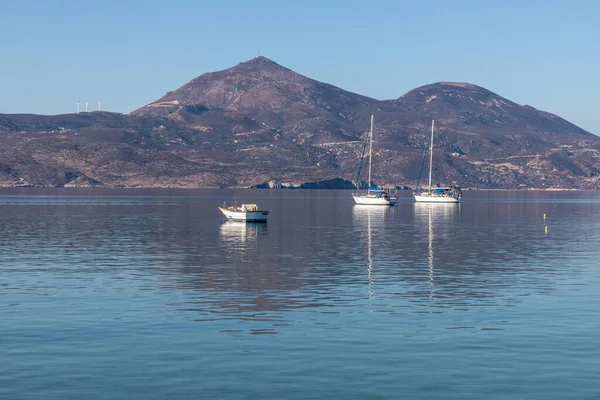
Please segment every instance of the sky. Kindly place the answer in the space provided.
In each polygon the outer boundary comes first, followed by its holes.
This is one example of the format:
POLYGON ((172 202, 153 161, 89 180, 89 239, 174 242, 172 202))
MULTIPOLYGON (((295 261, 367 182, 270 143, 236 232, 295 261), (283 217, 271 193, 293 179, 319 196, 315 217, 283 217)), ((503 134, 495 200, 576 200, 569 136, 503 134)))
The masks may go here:
POLYGON ((157 99, 203 73, 225 69, 260 55, 311 78, 380 100, 397 98, 416 87, 439 81, 458 81, 479 85, 513 101, 554 113, 591 132, 600 135, 600 2, 593 0, 448 1, 420 0, 359 1, 349 0, 231 0, 227 1, 181 0, 99 0, 95 1, 23 0, 0 0, 0 113, 58 114, 75 112, 79 101, 82 111, 87 100, 90 110, 96 109, 99 99, 103 110, 121 112, 136 109, 157 99))

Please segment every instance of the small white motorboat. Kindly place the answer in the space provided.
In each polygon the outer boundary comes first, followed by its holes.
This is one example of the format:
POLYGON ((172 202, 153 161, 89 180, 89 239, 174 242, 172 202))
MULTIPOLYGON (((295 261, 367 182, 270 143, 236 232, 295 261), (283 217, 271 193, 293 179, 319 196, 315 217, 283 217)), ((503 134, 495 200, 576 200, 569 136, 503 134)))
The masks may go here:
POLYGON ((241 206, 233 205, 228 206, 224 203, 219 209, 228 220, 246 222, 267 222, 268 214, 270 212, 263 210, 259 210, 256 204, 242 204, 241 206))

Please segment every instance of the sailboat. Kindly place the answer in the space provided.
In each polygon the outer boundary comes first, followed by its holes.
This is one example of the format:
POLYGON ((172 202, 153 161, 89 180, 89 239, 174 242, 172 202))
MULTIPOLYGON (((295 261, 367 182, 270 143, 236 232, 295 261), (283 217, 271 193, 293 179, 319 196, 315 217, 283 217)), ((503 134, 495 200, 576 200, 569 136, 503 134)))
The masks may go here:
POLYGON ((358 193, 360 173, 364 156, 364 148, 361 158, 361 162, 358 171, 356 183, 356 190, 352 195, 356 204, 367 205, 385 205, 392 206, 396 204, 398 200, 398 194, 390 195, 388 191, 382 188, 376 187, 371 185, 372 159, 373 132, 374 126, 374 116, 372 113, 370 121, 369 146, 368 177, 368 187, 366 193, 358 193))
POLYGON ((432 173, 433 151, 434 123, 432 119, 431 136, 431 142, 429 150, 430 155, 429 172, 429 179, 427 191, 422 191, 418 194, 420 180, 422 171, 422 166, 413 196, 417 202, 455 203, 458 203, 463 195, 460 187, 455 185, 448 187, 432 187, 432 173))

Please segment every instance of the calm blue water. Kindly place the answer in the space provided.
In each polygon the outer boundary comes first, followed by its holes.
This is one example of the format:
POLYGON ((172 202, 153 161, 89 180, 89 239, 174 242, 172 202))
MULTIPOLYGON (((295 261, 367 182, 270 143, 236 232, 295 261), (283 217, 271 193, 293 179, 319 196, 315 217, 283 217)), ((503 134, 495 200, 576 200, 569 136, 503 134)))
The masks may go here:
POLYGON ((0 393, 1 399, 133 399, 198 398, 256 399, 275 398, 392 399, 599 399, 600 390, 600 192, 465 192, 462 205, 414 205, 406 192, 394 208, 354 206, 348 191, 323 191, 31 189, 1 189, 0 194, 0 393), (216 207, 224 201, 255 202, 271 212, 266 226, 223 222, 216 207))

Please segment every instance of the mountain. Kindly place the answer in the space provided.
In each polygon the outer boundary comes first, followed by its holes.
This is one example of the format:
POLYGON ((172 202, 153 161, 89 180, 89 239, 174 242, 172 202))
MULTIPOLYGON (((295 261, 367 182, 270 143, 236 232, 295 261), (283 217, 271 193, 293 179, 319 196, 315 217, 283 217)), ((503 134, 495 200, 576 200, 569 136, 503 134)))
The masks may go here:
POLYGON ((0 135, 5 145, 0 150, 0 185, 77 186, 246 187, 272 181, 301 187, 343 186, 354 180, 371 113, 375 113, 375 153, 374 173, 377 184, 414 186, 429 139, 431 120, 436 119, 434 176, 437 182, 480 188, 600 188, 600 138, 555 115, 517 104, 490 91, 468 83, 440 82, 417 88, 396 99, 382 101, 363 96, 305 77, 264 57, 257 57, 226 70, 204 74, 129 115, 101 112, 49 116, 27 115, 0 115, 0 135))
POLYGON ((296 73, 264 57, 257 57, 227 70, 201 75, 178 89, 168 93, 160 99, 134 112, 134 115, 164 117, 183 122, 199 130, 225 130, 235 133, 253 132, 260 134, 279 133, 299 140, 303 143, 315 144, 356 139, 356 120, 367 121, 371 109, 378 105, 379 101, 343 90, 334 86, 313 80, 296 73))
POLYGON ((424 86, 411 91, 393 102, 399 112, 407 117, 406 122, 410 124, 417 117, 424 117, 424 122, 429 124, 431 119, 435 119, 445 132, 451 135, 457 151, 467 153, 472 157, 485 158, 491 156, 485 143, 496 146, 495 150, 500 157, 531 152, 542 152, 561 144, 572 144, 573 140, 584 140, 595 136, 555 115, 537 110, 532 107, 519 105, 483 88, 465 83, 441 82, 424 86), (476 143, 473 136, 477 138, 476 143))

